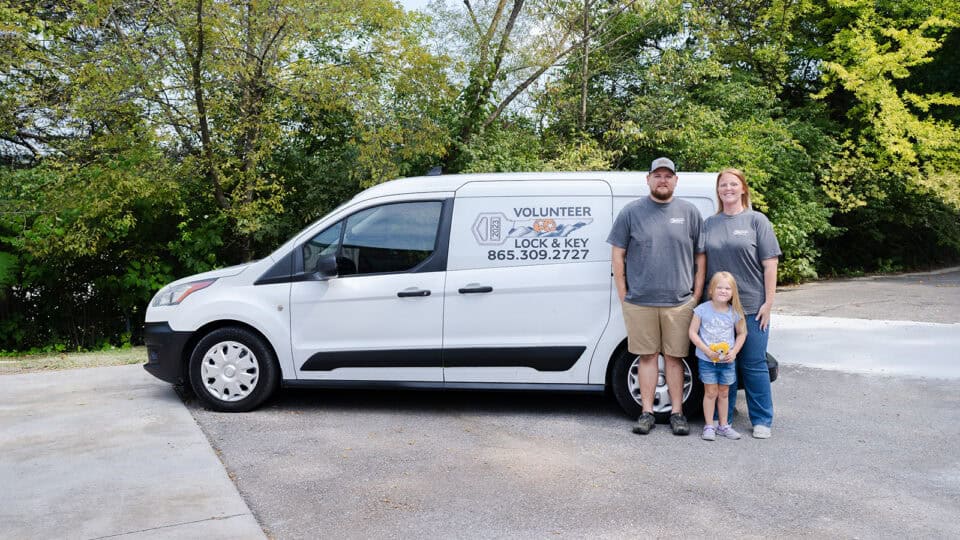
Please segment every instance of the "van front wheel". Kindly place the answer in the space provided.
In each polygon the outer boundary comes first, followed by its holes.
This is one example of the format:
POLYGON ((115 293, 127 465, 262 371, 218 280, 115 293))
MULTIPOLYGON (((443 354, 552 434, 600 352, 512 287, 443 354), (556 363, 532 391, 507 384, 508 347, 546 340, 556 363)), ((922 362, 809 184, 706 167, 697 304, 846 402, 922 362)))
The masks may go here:
MULTIPOLYGON (((624 349, 616 357, 611 380, 612 391, 618 403, 628 416, 636 419, 642 412, 642 406, 638 376, 639 357, 624 349)), ((683 409, 686 416, 691 417, 701 414, 702 404, 702 386, 697 379, 696 373, 689 359, 683 358, 681 362, 683 369, 683 409)), ((658 373, 653 402, 653 412, 658 422, 668 422, 672 407, 664 372, 664 359, 662 355, 658 357, 658 373)))
POLYGON ((266 400, 276 388, 279 374, 274 354, 261 337, 247 329, 238 327, 227 327, 214 330, 199 341, 193 351, 189 365, 189 376, 194 392, 208 409, 225 412, 245 412, 254 409, 266 400))

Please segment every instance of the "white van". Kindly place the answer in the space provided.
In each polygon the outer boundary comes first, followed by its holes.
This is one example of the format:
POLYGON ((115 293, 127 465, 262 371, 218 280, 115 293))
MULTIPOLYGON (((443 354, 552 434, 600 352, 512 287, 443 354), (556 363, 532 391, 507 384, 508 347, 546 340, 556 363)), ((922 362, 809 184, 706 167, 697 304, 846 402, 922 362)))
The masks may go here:
MULTIPOLYGON (((453 175, 400 179, 369 188, 301 232, 263 260, 180 279, 160 290, 146 311, 147 372, 174 384, 189 382, 205 405, 219 411, 248 411, 258 406, 280 387, 365 387, 577 391, 610 391, 631 417, 641 413, 636 357, 627 352, 625 329, 611 273, 611 247, 605 242, 615 216, 629 202, 649 194, 644 172, 587 172, 453 175)), ((691 201, 705 216, 716 212, 715 173, 680 173, 675 196, 691 201)), ((683 396, 687 413, 700 409, 702 392, 692 354, 685 367, 683 396)), ((659 418, 669 414, 671 402, 661 375, 654 402, 659 418)))

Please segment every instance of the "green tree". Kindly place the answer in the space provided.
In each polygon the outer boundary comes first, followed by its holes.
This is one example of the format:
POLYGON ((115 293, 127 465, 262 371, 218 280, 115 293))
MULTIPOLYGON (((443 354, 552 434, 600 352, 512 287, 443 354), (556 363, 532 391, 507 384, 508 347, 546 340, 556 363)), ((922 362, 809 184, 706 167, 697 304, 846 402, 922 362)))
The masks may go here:
MULTIPOLYGON (((621 18, 619 33, 629 36, 611 47, 594 47, 589 60, 591 108, 585 124, 574 105, 582 96, 583 70, 577 58, 541 96, 540 103, 546 117, 548 141, 567 141, 582 128, 617 168, 644 170, 655 156, 670 155, 683 170, 717 170, 732 166, 743 169, 750 179, 755 207, 769 215, 780 238, 786 256, 780 272, 782 280, 791 281, 816 277, 820 253, 819 242, 837 233, 828 221, 832 213, 818 183, 821 169, 828 166, 837 148, 829 131, 829 123, 818 124, 815 119, 824 115, 824 108, 808 105, 792 112, 782 97, 793 62, 792 49, 757 30, 768 25, 769 11, 783 7, 760 2, 738 2, 736 6, 712 2, 707 5, 660 5, 657 9, 621 18), (764 11, 745 12, 742 4, 765 4, 764 11), (766 53, 745 47, 744 40, 769 49, 766 53), (727 14, 736 14, 735 20, 726 20, 727 14)), ((791 21, 800 15, 790 14, 791 21)))
POLYGON ((257 240, 284 211, 283 204, 291 195, 283 172, 264 166, 291 139, 307 131, 298 121, 321 117, 338 108, 348 111, 351 136, 346 143, 354 148, 353 179, 366 186, 400 173, 399 163, 424 155, 436 155, 443 150, 444 131, 436 123, 447 98, 446 84, 439 70, 439 59, 427 53, 420 43, 425 24, 385 0, 312 4, 276 0, 223 3, 200 1, 175 1, 164 5, 118 3, 99 10, 105 18, 100 27, 111 33, 112 65, 124 65, 136 76, 134 88, 156 130, 171 134, 167 143, 176 147, 206 186, 215 210, 234 238, 224 238, 226 244, 235 243, 242 260, 252 258, 257 240))
POLYGON ((841 269, 857 266, 888 269, 949 260, 960 253, 960 133, 955 119, 960 102, 956 80, 929 85, 930 73, 918 78, 914 75, 939 58, 955 54, 942 48, 960 24, 960 3, 954 1, 913 3, 829 1, 827 15, 819 24, 824 34, 833 36, 821 50, 825 85, 817 97, 824 100, 844 121, 844 144, 824 180, 826 190, 844 214, 837 219, 848 230, 839 242, 858 247, 848 262, 833 258, 830 266, 841 269), (923 244, 911 240, 918 237, 929 240, 923 244))
POLYGON ((453 96, 441 67, 445 60, 430 53, 423 44, 429 21, 421 16, 406 14, 390 1, 332 2, 309 6, 283 1, 212 2, 208 0, 157 2, 95 2, 91 0, 61 4, 0 2, 0 58, 5 60, 0 103, 0 151, 5 167, 0 178, 0 237, 6 304, 0 348, 60 342, 89 347, 102 338, 131 332, 131 320, 158 287, 173 277, 251 258, 363 187, 403 174, 421 172, 445 151, 448 131, 442 123, 453 96), (36 325, 52 329, 46 335, 29 330, 36 325))
MULTIPOLYGON (((444 162, 444 168, 452 172, 477 168, 468 161, 483 152, 470 148, 477 138, 484 137, 486 131, 494 127, 490 136, 496 139, 500 130, 492 124, 501 120, 508 126, 514 122, 517 112, 510 109, 530 93, 549 71, 559 66, 577 54, 589 53, 590 47, 610 46, 626 36, 616 30, 623 28, 615 22, 627 13, 640 8, 637 1, 612 2, 593 0, 568 1, 562 0, 469 0, 464 2, 464 9, 448 8, 445 2, 434 2, 431 6, 441 26, 446 29, 443 46, 459 56, 460 62, 453 66, 452 78, 463 83, 453 113, 451 141, 444 162)), ((492 141, 477 143, 482 146, 497 145, 492 141)))

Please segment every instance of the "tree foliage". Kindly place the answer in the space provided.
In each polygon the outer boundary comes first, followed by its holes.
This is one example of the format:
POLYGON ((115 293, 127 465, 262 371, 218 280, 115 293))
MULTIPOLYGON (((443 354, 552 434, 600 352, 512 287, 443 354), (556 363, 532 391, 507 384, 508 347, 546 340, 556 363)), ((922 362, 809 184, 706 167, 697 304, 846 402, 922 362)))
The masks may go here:
POLYGON ((442 69, 445 59, 430 53, 425 46, 426 18, 408 14, 387 0, 307 4, 279 0, 230 3, 195 0, 111 2, 81 0, 62 4, 0 2, 0 56, 4 61, 0 107, 0 154, 7 166, 0 180, 0 249, 4 282, 5 330, 0 329, 0 349, 61 342, 88 347, 138 331, 137 315, 158 287, 176 276, 250 259, 361 188, 400 175, 421 172, 443 153, 448 133, 443 124, 453 93, 442 69), (71 309, 103 318, 104 322, 70 316, 71 309), (96 328, 82 335, 70 330, 75 327, 96 328), (26 326, 47 327, 45 331, 23 331, 26 326))
POLYGON ((785 253, 780 278, 790 281, 837 273, 923 267, 960 260, 960 57, 960 1, 830 0, 501 0, 435 1, 428 14, 406 12, 389 0, 328 1, 76 0, 60 3, 0 0, 0 351, 53 345, 88 348, 137 340, 144 305, 159 287, 173 278, 257 257, 365 187, 443 165, 447 172, 645 169, 653 158, 668 154, 684 170, 715 170, 733 165, 747 172, 757 208, 770 216, 785 253))

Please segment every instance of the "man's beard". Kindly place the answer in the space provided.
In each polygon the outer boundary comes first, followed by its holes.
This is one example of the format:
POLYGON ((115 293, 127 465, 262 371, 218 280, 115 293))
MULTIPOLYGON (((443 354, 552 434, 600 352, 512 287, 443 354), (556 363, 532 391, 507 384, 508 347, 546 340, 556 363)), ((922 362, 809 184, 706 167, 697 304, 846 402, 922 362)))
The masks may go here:
POLYGON ((655 189, 651 191, 651 196, 655 199, 666 202, 672 198, 674 192, 672 189, 666 188, 669 190, 664 194, 659 194, 656 187, 655 189))

